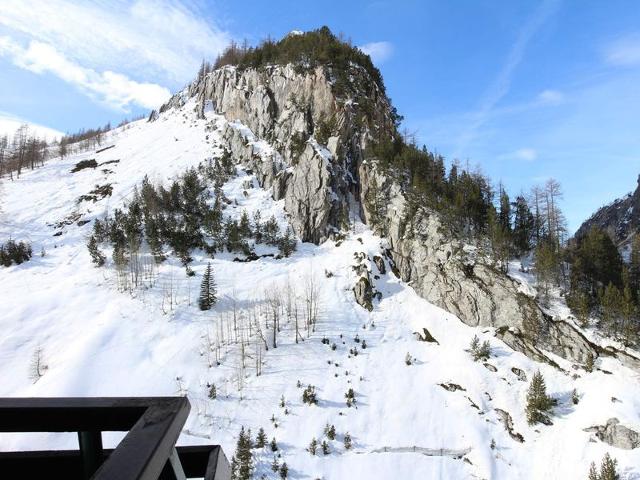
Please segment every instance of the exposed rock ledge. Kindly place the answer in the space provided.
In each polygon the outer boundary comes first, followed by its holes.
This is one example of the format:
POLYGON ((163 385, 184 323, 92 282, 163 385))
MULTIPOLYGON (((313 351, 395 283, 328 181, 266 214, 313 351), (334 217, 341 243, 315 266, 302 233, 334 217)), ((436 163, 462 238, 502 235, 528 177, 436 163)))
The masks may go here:
POLYGON ((637 432, 621 424, 617 418, 610 418, 604 426, 595 426, 585 429, 586 432, 594 432, 597 438, 606 443, 614 447, 625 449, 634 449, 640 447, 640 434, 637 432))

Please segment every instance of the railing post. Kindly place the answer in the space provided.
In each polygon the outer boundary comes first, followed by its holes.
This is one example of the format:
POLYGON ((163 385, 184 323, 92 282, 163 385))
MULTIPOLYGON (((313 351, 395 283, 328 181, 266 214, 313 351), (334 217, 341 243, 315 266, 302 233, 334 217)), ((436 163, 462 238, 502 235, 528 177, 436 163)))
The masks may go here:
POLYGON ((80 455, 82 460, 83 476, 84 480, 89 480, 102 463, 103 457, 103 448, 101 435, 101 431, 78 431, 78 436, 80 455))

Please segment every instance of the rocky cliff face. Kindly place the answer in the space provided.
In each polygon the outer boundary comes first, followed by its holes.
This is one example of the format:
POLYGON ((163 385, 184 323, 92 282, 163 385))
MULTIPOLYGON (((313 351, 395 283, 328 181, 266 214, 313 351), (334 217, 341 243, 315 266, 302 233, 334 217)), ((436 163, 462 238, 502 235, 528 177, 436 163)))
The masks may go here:
MULTIPOLYGON (((325 67, 303 72, 289 65, 242 70, 227 66, 209 74, 172 99, 163 109, 183 104, 189 98, 196 98, 198 114, 204 115, 209 108, 224 115, 229 122, 224 135, 226 146, 236 160, 254 170, 262 187, 272 189, 274 198, 283 199, 293 227, 302 240, 318 243, 328 239, 346 223, 350 211, 357 211, 366 223, 372 221, 365 200, 373 183, 385 197, 384 213, 385 233, 389 243, 388 256, 400 277, 411 284, 421 296, 456 315, 468 325, 496 327, 499 336, 512 347, 538 359, 550 361, 541 351, 540 347, 572 360, 584 361, 589 353, 597 355, 596 349, 568 324, 552 320, 542 312, 533 299, 520 292, 517 283, 493 267, 480 248, 466 245, 447 232, 437 214, 424 208, 413 209, 410 216, 405 192, 397 180, 387 177, 377 168, 375 159, 366 158, 366 146, 372 139, 394 127, 390 101, 364 71, 355 66, 351 75, 351 91, 336 93, 331 70, 325 67)), ((356 285, 354 290, 364 296, 361 286, 356 285)))
POLYGON ((576 239, 585 236, 591 228, 597 227, 606 231, 621 249, 629 245, 633 235, 640 232, 640 175, 638 178, 638 186, 634 192, 629 194, 622 198, 616 200, 610 204, 601 208, 579 227, 575 235, 576 239))
MULTIPOLYGON (((549 361, 539 348, 545 349, 566 358, 581 362, 585 361, 588 354, 597 355, 593 345, 569 324, 549 318, 539 307, 534 299, 519 291, 517 282, 497 269, 489 257, 484 254, 481 245, 473 246, 455 238, 442 223, 439 215, 425 208, 417 208, 408 216, 409 203, 400 186, 377 170, 374 163, 370 161, 360 165, 360 174, 363 196, 367 195, 369 186, 373 184, 382 187, 386 192, 386 221, 385 228, 390 247, 389 253, 395 263, 396 269, 401 279, 409 283, 424 298, 459 317, 462 321, 472 326, 488 326, 495 327, 500 338, 513 348, 542 361, 549 361)), ((370 218, 367 203, 362 202, 364 218, 370 218)))
POLYGON ((230 120, 225 136, 228 148, 238 160, 254 168, 262 187, 272 188, 276 199, 283 198, 294 229, 303 241, 322 242, 344 225, 348 216, 350 200, 358 196, 357 166, 362 160, 368 139, 382 131, 393 127, 389 101, 376 83, 371 80, 363 69, 354 66, 350 76, 351 84, 340 96, 336 93, 331 69, 322 66, 311 70, 300 70, 291 65, 239 70, 233 67, 218 69, 190 85, 186 91, 173 97, 161 110, 184 104, 186 99, 196 97, 201 116, 209 107, 230 120), (250 132, 236 125, 235 120, 248 127, 250 132))

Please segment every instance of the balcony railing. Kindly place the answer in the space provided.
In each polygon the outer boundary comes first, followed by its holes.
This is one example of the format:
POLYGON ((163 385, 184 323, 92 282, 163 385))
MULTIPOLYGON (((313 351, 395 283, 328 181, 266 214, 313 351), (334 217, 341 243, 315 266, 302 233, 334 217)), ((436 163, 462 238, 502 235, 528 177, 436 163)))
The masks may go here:
POLYGON ((175 445, 190 410, 189 400, 184 397, 152 397, 144 398, 0 398, 0 432, 78 432, 79 450, 67 450, 0 452, 0 478, 40 479, 47 478, 62 478, 72 480, 141 480, 201 478, 208 480, 229 480, 231 476, 229 464, 219 445, 179 447, 175 445), (106 431, 128 431, 116 449, 103 449, 101 433, 106 431))

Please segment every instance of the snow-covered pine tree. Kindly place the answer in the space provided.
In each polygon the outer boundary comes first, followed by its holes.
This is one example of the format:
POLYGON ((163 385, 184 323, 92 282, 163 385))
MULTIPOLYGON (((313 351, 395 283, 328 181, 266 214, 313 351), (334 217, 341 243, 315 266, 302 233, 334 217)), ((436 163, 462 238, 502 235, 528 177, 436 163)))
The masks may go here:
POLYGON ((617 460, 611 458, 607 452, 602 460, 599 477, 599 480, 619 480, 620 476, 617 470, 617 460))
POLYGON ((548 418, 546 414, 552 407, 554 402, 553 399, 546 394, 546 387, 544 379, 541 373, 538 371, 533 375, 527 395, 527 404, 525 409, 528 422, 531 425, 538 423, 544 423, 548 421, 548 418))
POLYGON ((213 276, 212 268, 209 262, 202 278, 199 300, 199 308, 204 311, 209 310, 216 304, 217 300, 216 296, 217 292, 215 280, 213 276))
POLYGON ((232 462, 232 480, 250 480, 253 473, 253 459, 251 453, 251 436, 250 431, 245 431, 244 426, 241 429, 237 442, 236 449, 232 462))
POLYGON ((256 448, 264 448, 266 444, 267 440, 266 435, 264 430, 261 426, 260 428, 257 435, 255 444, 256 448))
POLYGON ((282 480, 286 480, 288 477, 288 467, 285 461, 281 466, 279 471, 280 477, 282 480))

